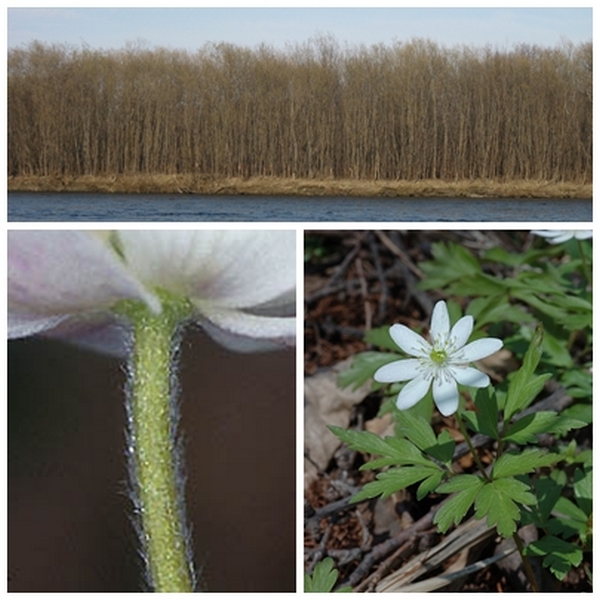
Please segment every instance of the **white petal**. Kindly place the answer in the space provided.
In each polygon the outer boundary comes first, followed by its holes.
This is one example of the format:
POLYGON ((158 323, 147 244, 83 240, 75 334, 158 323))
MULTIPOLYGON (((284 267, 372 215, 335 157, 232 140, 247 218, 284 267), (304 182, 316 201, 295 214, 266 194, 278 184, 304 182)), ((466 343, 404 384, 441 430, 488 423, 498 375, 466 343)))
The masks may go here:
POLYGON ((458 383, 471 387, 481 388, 489 385, 490 381, 489 377, 484 373, 473 367, 460 367, 452 366, 448 368, 458 383))
POLYGON ((236 230, 224 231, 206 230, 178 231, 124 231, 119 234, 127 261, 142 280, 153 286, 162 287, 175 293, 202 300, 209 300, 229 308, 246 308, 269 302, 286 294, 291 294, 295 288, 295 231, 258 231, 236 230))
POLYGON ((412 380, 403 387, 397 398, 396 405, 400 410, 404 410, 413 406, 427 394, 431 381, 431 376, 423 375, 412 380))
POLYGON ((467 315, 458 320, 451 330, 450 337, 454 344, 455 348, 460 348, 465 345, 473 329, 473 316, 467 315))
POLYGON ((457 410, 459 400, 458 389, 455 381, 452 378, 440 377, 433 380, 433 396, 435 404, 442 415, 447 416, 451 415, 457 410))
POLYGON ((47 333, 47 337, 56 338, 66 342, 73 343, 78 346, 102 353, 125 358, 130 344, 130 324, 125 321, 121 322, 115 319, 111 312, 87 317, 85 319, 77 318, 67 319, 47 333))
POLYGON ((144 301, 155 311, 161 310, 158 300, 144 288, 142 284, 129 274, 115 252, 90 233, 78 231, 13 231, 8 231, 8 338, 19 337, 49 330, 70 316, 97 312, 110 307, 117 301, 123 299, 138 299, 144 301))
MULTIPOLYGON (((479 360, 492 354, 499 350, 503 345, 502 340, 495 338, 483 338, 470 343, 465 346, 457 352, 456 360, 467 362, 479 360)), ((451 360, 455 361, 455 356, 451 356, 451 360)))
POLYGON ((430 335, 433 345, 435 346, 438 340, 446 338, 449 334, 450 326, 449 315, 445 301, 438 301, 434 307, 431 318, 430 335))
POLYGON ((584 240, 589 239, 593 237, 593 230, 576 230, 575 233, 575 238, 578 240, 584 240))
POLYGON ((410 355, 415 356, 424 357, 428 356, 431 351, 431 345, 423 338, 404 325, 399 324, 395 324, 390 327, 389 332, 394 342, 405 352, 410 355))
POLYGON ((265 317, 247 314, 240 311, 224 309, 211 309, 204 307, 201 312, 200 323, 213 339, 230 349, 242 352, 259 351, 294 346, 296 338, 296 319, 292 317, 265 317))
POLYGON ((374 377, 375 381, 382 383, 387 383, 404 381, 415 378, 422 373, 422 369, 420 361, 416 359, 404 359, 392 362, 381 367, 375 372, 374 377))

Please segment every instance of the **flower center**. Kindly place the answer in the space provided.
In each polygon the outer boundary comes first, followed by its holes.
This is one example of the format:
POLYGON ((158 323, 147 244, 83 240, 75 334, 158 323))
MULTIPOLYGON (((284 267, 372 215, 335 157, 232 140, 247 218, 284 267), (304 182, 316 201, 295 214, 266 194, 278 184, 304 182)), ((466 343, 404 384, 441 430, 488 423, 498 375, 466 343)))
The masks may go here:
POLYGON ((443 365, 446 361, 448 356, 446 351, 442 349, 437 349, 433 348, 430 354, 431 360, 438 365, 443 365))

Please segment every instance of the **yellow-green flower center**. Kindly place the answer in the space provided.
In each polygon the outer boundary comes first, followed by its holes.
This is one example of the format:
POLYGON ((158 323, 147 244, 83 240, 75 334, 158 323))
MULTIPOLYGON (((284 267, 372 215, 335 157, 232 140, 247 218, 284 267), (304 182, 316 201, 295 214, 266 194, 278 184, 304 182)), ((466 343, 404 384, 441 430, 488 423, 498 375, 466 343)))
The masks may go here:
POLYGON ((447 354, 445 350, 441 349, 433 349, 430 354, 431 360, 438 365, 441 365, 445 363, 447 359, 447 354))

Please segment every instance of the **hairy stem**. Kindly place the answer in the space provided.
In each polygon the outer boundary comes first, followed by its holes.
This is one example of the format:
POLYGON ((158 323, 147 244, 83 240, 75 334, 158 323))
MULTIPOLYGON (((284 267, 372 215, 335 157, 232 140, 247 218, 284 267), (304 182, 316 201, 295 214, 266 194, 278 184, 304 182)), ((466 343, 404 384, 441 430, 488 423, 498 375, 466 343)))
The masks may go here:
POLYGON ((130 465, 133 478, 134 498, 139 519, 140 534, 151 587, 155 592, 192 592, 194 587, 194 576, 185 521, 182 477, 178 473, 178 460, 175 440, 176 418, 173 369, 174 337, 178 326, 187 315, 185 302, 166 299, 161 314, 154 314, 143 304, 130 304, 124 311, 133 323, 133 340, 131 359, 130 404, 129 408, 130 426, 130 465))

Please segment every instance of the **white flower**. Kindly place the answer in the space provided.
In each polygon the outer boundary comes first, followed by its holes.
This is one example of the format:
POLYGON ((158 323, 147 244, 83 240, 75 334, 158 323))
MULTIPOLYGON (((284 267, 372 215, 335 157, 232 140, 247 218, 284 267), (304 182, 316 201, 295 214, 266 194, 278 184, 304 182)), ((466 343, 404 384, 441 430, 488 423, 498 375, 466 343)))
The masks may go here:
POLYGON ((431 384, 433 388, 433 398, 438 409, 445 417, 457 411, 459 399, 457 383, 477 388, 486 387, 490 382, 489 377, 475 368, 469 366, 468 363, 487 357, 501 348, 503 344, 501 340, 494 338, 479 339, 466 345, 473 328, 473 316, 464 316, 450 329, 448 310, 444 301, 439 301, 433 309, 430 331, 431 344, 404 325, 396 324, 390 328, 390 334, 395 343, 405 352, 416 358, 404 359, 390 363, 378 369, 374 375, 376 381, 384 383, 408 381, 399 394, 397 400, 398 409, 409 409, 425 396, 431 384))
POLYGON ((158 290, 189 299, 196 311, 194 318, 212 337, 229 348, 242 351, 266 349, 295 343, 295 286, 295 231, 179 231, 124 231, 102 232, 67 231, 19 231, 8 231, 8 338, 16 338, 41 333, 74 339, 112 352, 123 348, 123 325, 112 310, 117 302, 126 299, 140 299, 155 313, 162 311, 158 290))
POLYGON ((559 244, 574 238, 578 240, 583 240, 592 238, 593 234, 593 230, 532 230, 530 233, 546 238, 549 243, 554 244, 559 244))

